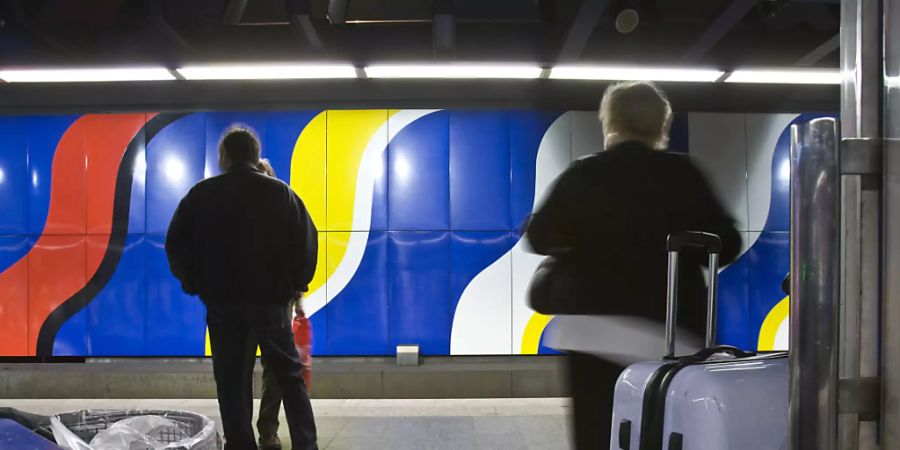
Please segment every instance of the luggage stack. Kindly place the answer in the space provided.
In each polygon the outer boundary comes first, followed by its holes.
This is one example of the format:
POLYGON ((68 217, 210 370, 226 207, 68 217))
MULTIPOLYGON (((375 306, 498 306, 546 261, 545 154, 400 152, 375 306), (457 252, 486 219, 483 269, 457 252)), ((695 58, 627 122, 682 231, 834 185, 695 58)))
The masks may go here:
POLYGON ((700 232, 686 232, 671 235, 668 240, 669 264, 669 279, 667 292, 666 353, 662 360, 638 363, 628 367, 619 378, 615 390, 610 450, 726 450, 788 449, 788 388, 789 378, 787 352, 757 354, 728 346, 720 346, 715 344, 715 318, 717 297, 718 257, 721 245, 718 236, 700 232), (707 303, 707 325, 706 348, 692 355, 678 356, 674 355, 677 305, 678 255, 687 248, 700 248, 709 254, 709 283, 707 303))

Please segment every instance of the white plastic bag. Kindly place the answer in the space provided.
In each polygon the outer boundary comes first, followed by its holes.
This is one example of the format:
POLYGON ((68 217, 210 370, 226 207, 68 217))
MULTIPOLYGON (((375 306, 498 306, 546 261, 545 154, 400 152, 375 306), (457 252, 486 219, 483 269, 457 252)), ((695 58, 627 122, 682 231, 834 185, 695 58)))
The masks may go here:
POLYGON ((58 446, 68 450, 221 450, 221 440, 216 429, 215 423, 205 416, 182 411, 140 410, 85 410, 70 414, 65 425, 58 416, 51 417, 51 429, 58 446), (90 445, 84 441, 90 439, 90 445))
POLYGON ((162 439, 162 435, 169 435, 173 440, 182 441, 190 436, 180 429, 177 423, 159 416, 136 416, 116 422, 105 430, 101 431, 91 440, 90 445, 94 450, 163 450, 168 445, 162 439))

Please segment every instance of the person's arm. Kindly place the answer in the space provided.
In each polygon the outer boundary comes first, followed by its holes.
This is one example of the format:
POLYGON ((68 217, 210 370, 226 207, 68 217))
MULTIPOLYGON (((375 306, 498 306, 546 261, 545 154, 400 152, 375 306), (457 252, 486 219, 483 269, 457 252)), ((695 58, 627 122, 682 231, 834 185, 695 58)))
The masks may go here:
POLYGON ((291 191, 289 221, 290 231, 289 229, 291 267, 292 281, 299 294, 307 291, 316 269, 318 253, 318 240, 317 229, 302 201, 296 194, 291 191))
POLYGON ((190 192, 180 202, 173 216, 166 236, 165 249, 172 274, 181 282, 182 288, 186 293, 193 295, 197 293, 194 278, 195 254, 191 237, 192 226, 191 221, 190 192))
POLYGON ((688 176, 688 184, 691 188, 686 191, 690 197, 685 200, 690 206, 691 223, 685 228, 691 228, 716 234, 720 237, 722 245, 720 256, 720 264, 723 266, 732 262, 737 258, 741 247, 741 237, 735 225, 735 221, 725 209, 714 193, 704 174, 689 161, 685 159, 688 176))
POLYGON ((575 246, 576 236, 576 221, 574 215, 573 207, 578 195, 578 185, 577 172, 573 170, 575 166, 571 166, 557 178, 545 200, 530 216, 527 220, 524 232, 524 237, 535 253, 547 255, 565 253, 575 246))

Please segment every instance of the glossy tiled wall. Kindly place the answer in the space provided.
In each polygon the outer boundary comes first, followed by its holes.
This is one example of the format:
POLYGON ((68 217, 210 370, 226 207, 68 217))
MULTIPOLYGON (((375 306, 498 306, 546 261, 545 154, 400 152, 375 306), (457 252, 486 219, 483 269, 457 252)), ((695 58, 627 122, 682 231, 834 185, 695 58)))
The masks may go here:
MULTIPOLYGON (((216 145, 223 130, 238 122, 255 129, 279 177, 303 197, 320 231, 320 263, 305 304, 314 326, 314 353, 321 355, 390 355, 397 344, 418 343, 426 355, 547 353, 540 340, 551 318, 534 314, 525 304, 524 290, 540 257, 528 253, 519 239, 519 226, 557 174, 573 160, 602 148, 602 135, 593 112, 426 110, 330 110, 326 111, 102 114, 71 116, 0 117, 0 355, 170 356, 206 354, 204 308, 198 299, 184 295, 169 272, 163 248, 166 229, 177 202, 197 180, 216 175, 216 145)), ((762 327, 774 337, 781 322, 770 313, 781 299, 776 290, 786 268, 786 183, 781 166, 786 159, 786 128, 798 115, 689 114, 676 119, 672 148, 690 153, 705 169, 743 231, 748 251, 722 274, 721 340, 746 347, 756 347, 762 327)))

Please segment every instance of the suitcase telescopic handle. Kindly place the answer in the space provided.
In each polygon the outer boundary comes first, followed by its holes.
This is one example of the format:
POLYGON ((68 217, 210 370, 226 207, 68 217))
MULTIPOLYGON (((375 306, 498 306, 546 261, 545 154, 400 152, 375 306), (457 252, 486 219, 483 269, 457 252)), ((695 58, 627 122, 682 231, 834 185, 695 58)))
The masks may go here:
POLYGON ((708 255, 709 281, 707 292, 707 317, 705 347, 710 348, 715 346, 716 332, 716 325, 719 254, 721 250, 721 239, 716 234, 696 231, 686 231, 670 235, 667 240, 668 258, 666 333, 666 358, 673 358, 675 354, 675 338, 677 310, 678 267, 679 253, 686 248, 697 248, 705 250, 708 255))

